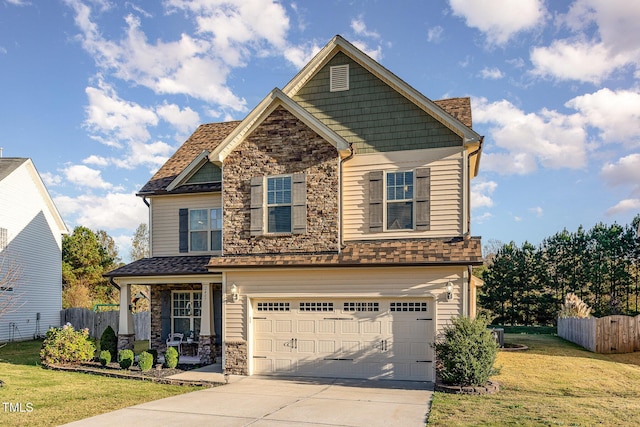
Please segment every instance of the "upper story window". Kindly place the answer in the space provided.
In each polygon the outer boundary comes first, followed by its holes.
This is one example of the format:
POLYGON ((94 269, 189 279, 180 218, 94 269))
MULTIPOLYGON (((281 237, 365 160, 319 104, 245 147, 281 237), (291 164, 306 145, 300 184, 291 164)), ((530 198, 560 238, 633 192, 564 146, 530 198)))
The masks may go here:
POLYGON ((278 176, 274 177, 267 177, 267 233, 290 233, 292 226, 292 183, 291 176, 278 176))
POLYGON ((393 231, 412 230, 421 231, 430 229, 430 168, 426 167, 407 171, 372 171, 368 173, 369 188, 368 193, 368 216, 370 233, 380 233, 386 231, 393 231))
POLYGON ((414 209, 414 176, 413 171, 404 171, 402 172, 387 172, 386 177, 386 230, 414 229, 413 215, 414 209))
POLYGON ((252 236, 259 236, 265 234, 306 234, 307 220, 306 191, 306 176, 303 172, 290 175, 259 176, 251 178, 250 183, 251 190, 250 211, 251 216, 250 231, 252 236))
POLYGON ((222 208, 215 208, 213 209, 192 209, 188 211, 189 241, 189 252, 197 252, 221 251, 222 247, 222 208))

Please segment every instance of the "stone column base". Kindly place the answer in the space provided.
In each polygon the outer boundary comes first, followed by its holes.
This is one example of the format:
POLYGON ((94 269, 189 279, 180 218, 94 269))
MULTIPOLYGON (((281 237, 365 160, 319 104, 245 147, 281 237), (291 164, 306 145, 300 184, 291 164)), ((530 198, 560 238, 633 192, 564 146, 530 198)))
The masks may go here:
POLYGON ((228 374, 241 375, 248 375, 247 350, 247 343, 244 341, 227 341, 225 345, 226 356, 225 365, 223 368, 224 372, 228 374))
POLYGON ((128 334, 120 335, 119 333, 118 338, 117 348, 118 350, 127 349, 134 350, 135 336, 135 334, 128 334))
POLYGON ((198 342, 198 355, 202 364, 210 364, 215 363, 215 355, 214 351, 215 335, 210 336, 208 335, 200 335, 198 342))

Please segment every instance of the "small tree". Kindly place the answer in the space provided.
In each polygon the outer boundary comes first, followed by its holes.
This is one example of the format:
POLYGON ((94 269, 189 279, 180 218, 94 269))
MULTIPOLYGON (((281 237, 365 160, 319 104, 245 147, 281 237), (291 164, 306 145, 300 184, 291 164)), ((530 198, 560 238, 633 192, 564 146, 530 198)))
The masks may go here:
POLYGON ((108 325, 103 332, 100 339, 100 349, 103 350, 109 351, 111 355, 111 360, 116 360, 117 354, 117 338, 115 333, 112 327, 108 325))
POLYGON ((452 319, 452 324, 445 327, 443 335, 433 346, 435 350, 437 360, 436 365, 436 371, 445 384, 464 386, 476 386, 485 384, 491 376, 498 372, 494 365, 498 349, 498 345, 491 332, 487 327, 487 320, 483 317, 479 317, 474 320, 461 316, 452 319))
POLYGON ((587 304, 582 301, 578 296, 573 293, 568 293, 565 298, 565 302, 561 305, 561 309, 559 313, 559 317, 564 318, 574 317, 577 318, 586 318, 590 317, 591 309, 587 304))

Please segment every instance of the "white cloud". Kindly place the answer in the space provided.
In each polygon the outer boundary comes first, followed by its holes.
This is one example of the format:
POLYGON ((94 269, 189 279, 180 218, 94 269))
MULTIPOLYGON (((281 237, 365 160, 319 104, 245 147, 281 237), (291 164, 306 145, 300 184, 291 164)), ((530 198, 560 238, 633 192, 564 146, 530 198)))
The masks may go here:
POLYGON ((101 156, 94 155, 90 155, 90 156, 82 160, 83 163, 102 167, 109 165, 110 161, 109 159, 101 156))
POLYGON ((608 87, 591 94, 587 94, 574 98, 564 105, 575 109, 583 115, 587 124, 600 130, 600 136, 604 142, 617 142, 629 147, 638 147, 640 143, 640 99, 640 93, 639 89, 611 91, 608 87))
POLYGON ((63 217, 75 218, 74 223, 83 225, 91 229, 129 229, 134 230, 140 223, 148 221, 148 209, 141 199, 133 193, 109 193, 105 195, 96 195, 86 194, 75 197, 65 196, 55 197, 54 200, 63 217))
POLYGON ((505 174, 527 174, 535 171, 538 165, 553 169, 565 168, 576 169, 586 166, 586 132, 583 127, 584 121, 579 114, 565 115, 552 110, 544 109, 536 113, 526 113, 506 100, 489 103, 485 98, 473 98, 474 123, 485 123, 490 125, 490 133, 488 140, 492 141, 498 149, 497 151, 486 151, 483 155, 483 169, 505 174))
POLYGON ((368 30, 362 16, 355 19, 352 19, 351 23, 351 27, 353 31, 354 31, 356 35, 361 36, 372 38, 380 38, 380 36, 377 32, 368 30))
POLYGON ((111 162, 118 167, 129 169, 133 169, 138 166, 143 165, 149 166, 151 170, 155 171, 166 162, 166 161, 174 152, 176 148, 162 141, 156 141, 152 143, 144 143, 134 142, 129 145, 129 151, 125 157, 120 159, 111 159, 111 162))
POLYGON ((48 172, 45 172, 40 174, 41 177, 46 187, 51 187, 59 185, 62 183, 62 177, 48 172))
POLYGON ((109 189, 113 187, 113 185, 103 180, 100 171, 88 167, 83 165, 72 165, 63 169, 62 171, 66 179, 72 183, 84 187, 103 189, 109 189))
POLYGON ((636 187, 640 187, 640 153, 635 153, 621 158, 615 163, 606 163, 601 170, 601 175, 606 182, 611 186, 626 185, 631 185, 636 187))
POLYGON ((296 68, 300 69, 306 65, 322 48, 315 42, 297 46, 290 46, 285 49, 284 54, 285 59, 292 63, 296 68))
POLYGON ((542 207, 538 206, 531 208, 528 210, 530 211, 536 215, 538 217, 542 217, 544 213, 544 211, 542 207))
POLYGON ((494 216, 489 212, 486 212, 485 213, 478 215, 474 215, 472 218, 473 223, 482 224, 494 216))
POLYGON ((522 221, 522 217, 518 216, 514 216, 514 221, 516 222, 520 222, 522 221))
POLYGON ((498 185, 495 181, 473 180, 471 187, 471 205, 472 209, 483 207, 493 207, 493 201, 491 197, 498 185))
POLYGON ((442 36, 444 31, 444 28, 438 25, 438 26, 433 27, 428 29, 427 36, 427 40, 430 42, 434 43, 438 43, 442 40, 442 36))
POLYGON ((484 67, 480 72, 480 76, 484 79, 490 79, 495 80, 500 79, 504 77, 504 74, 497 68, 490 68, 484 67))
POLYGON ((193 132, 200 122, 200 118, 197 112, 188 107, 181 109, 178 105, 165 103, 156 109, 157 112, 160 117, 175 127, 181 133, 193 132))
POLYGON ((356 47, 361 50, 373 59, 379 61, 382 57, 382 48, 379 44, 376 48, 370 48, 365 41, 358 40, 352 40, 351 43, 356 47))
POLYGON ((640 211, 640 198, 634 198, 630 199, 626 199, 622 200, 614 206, 606 210, 606 215, 610 216, 620 214, 626 213, 627 212, 640 211))
POLYGON ((534 66, 532 73, 542 77, 550 77, 560 80, 575 80, 585 82, 598 83, 609 76, 617 69, 631 62, 631 57, 623 53, 613 54, 608 47, 602 43, 595 44, 588 42, 572 42, 564 40, 556 40, 548 47, 537 47, 531 50, 530 58, 534 66))
POLYGON ((103 141, 112 146, 121 147, 120 141, 147 141, 150 137, 147 127, 157 125, 158 119, 153 110, 145 108, 133 102, 126 101, 118 97, 113 88, 100 80, 98 88, 89 87, 85 90, 89 99, 89 104, 86 108, 87 118, 84 125, 93 133, 99 133, 107 136, 103 141))
POLYGON ((490 44, 504 45, 517 33, 530 30, 543 23, 547 13, 542 0, 520 0, 516 1, 506 0, 449 0, 454 15, 465 19, 467 26, 476 28, 485 34, 490 44))

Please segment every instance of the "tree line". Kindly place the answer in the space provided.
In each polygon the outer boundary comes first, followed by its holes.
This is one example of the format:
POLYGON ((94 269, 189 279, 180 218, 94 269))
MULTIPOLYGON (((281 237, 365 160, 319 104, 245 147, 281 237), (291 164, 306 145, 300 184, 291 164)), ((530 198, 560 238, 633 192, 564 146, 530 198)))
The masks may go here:
POLYGON ((555 323, 559 309, 567 293, 576 293, 592 310, 592 314, 597 317, 615 314, 636 315, 640 313, 640 214, 628 225, 606 225, 601 222, 588 231, 580 227, 574 233, 565 230, 545 239, 538 247, 526 241, 520 247, 513 242, 499 246, 493 241, 494 248, 485 255, 485 265, 474 273, 486 281, 479 293, 479 304, 489 315, 495 324, 522 325, 550 325, 555 323))
MULTIPOLYGON (((76 226, 71 234, 63 236, 62 243, 62 302, 63 308, 78 307, 91 308, 98 304, 119 304, 119 291, 102 275, 123 265, 117 246, 113 238, 103 230, 93 231, 83 226, 76 226)), ((149 256, 148 233, 148 228, 146 224, 140 224, 133 237, 130 254, 131 262, 149 256)), ((147 286, 133 286, 132 295, 142 292, 148 296, 147 286)), ((136 307, 140 310, 146 309, 143 305, 136 307)))

